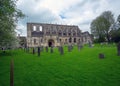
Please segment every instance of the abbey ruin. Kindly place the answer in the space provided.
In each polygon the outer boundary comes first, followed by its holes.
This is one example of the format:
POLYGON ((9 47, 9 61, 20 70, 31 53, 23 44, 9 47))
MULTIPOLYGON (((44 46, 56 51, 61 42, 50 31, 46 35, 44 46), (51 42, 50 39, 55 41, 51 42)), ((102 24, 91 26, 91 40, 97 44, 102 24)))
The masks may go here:
POLYGON ((81 43, 84 44, 89 42, 93 42, 92 41, 90 34, 87 32, 82 33, 78 26, 70 25, 66 25, 52 24, 36 23, 27 23, 27 46, 30 47, 46 46, 50 46, 48 47, 55 46, 68 45, 73 44, 71 45, 76 45, 81 43))

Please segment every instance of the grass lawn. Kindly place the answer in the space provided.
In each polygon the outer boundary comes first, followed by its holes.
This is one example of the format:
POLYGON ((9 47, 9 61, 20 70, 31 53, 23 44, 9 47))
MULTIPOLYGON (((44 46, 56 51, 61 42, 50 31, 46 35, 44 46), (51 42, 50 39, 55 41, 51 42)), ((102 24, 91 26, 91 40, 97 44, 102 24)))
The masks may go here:
POLYGON ((101 47, 98 45, 94 46, 96 47, 90 48, 87 46, 85 46, 82 50, 78 51, 77 47, 73 47, 75 48, 71 51, 73 52, 68 52, 67 47, 64 47, 64 55, 60 55, 57 48, 54 49, 54 53, 51 54, 50 52, 42 52, 40 57, 37 56, 37 54, 33 55, 32 53, 27 53, 22 50, 7 51, 6 54, 0 52, 0 86, 9 86, 10 82, 10 63, 11 59, 14 59, 14 86, 120 86, 120 56, 117 56, 117 51, 116 47, 112 46, 105 46, 101 47), (105 58, 103 59, 99 59, 98 56, 99 53, 103 53, 105 54, 105 58))

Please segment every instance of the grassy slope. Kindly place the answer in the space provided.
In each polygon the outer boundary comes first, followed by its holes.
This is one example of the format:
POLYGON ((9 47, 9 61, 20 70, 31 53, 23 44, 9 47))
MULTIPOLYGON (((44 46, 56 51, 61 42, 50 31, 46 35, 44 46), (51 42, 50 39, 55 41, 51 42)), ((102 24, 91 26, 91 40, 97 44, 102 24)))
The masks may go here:
POLYGON ((15 86, 120 86, 120 57, 117 56, 116 48, 114 47, 106 47, 108 46, 101 47, 97 47, 97 46, 93 48, 85 47, 80 51, 79 52, 75 46, 74 50, 72 52, 68 52, 67 49, 67 47, 64 48, 65 53, 64 55, 60 55, 57 49, 56 49, 52 55, 50 52, 46 53, 47 52, 42 52, 40 57, 39 58, 36 53, 36 55, 33 55, 29 53, 25 53, 24 51, 18 50, 10 52, 7 53, 9 54, 0 55, 0 86, 9 86, 9 77, 10 61, 12 57, 14 60, 14 82, 15 86), (105 54, 105 59, 99 59, 97 54, 101 52, 105 54))

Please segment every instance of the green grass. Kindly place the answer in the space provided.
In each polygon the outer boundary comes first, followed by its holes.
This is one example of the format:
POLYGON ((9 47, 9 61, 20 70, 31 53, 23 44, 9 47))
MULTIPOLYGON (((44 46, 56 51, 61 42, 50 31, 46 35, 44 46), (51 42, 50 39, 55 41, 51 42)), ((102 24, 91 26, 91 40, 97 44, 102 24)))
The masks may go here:
POLYGON ((33 54, 24 52, 23 50, 19 50, 7 51, 6 54, 0 53, 0 86, 9 86, 10 82, 9 83, 10 79, 10 63, 11 59, 14 59, 14 86, 120 86, 120 57, 118 56, 117 55, 116 47, 112 46, 105 46, 101 47, 97 44, 95 47, 91 48, 90 48, 87 46, 86 46, 81 50, 79 52, 75 46, 72 52, 68 52, 67 47, 64 47, 64 55, 60 55, 57 48, 53 51, 55 52, 51 54, 50 52, 46 53, 45 51, 41 53, 41 55, 39 58, 36 53, 34 56, 33 54), (104 53, 105 55, 105 59, 99 59, 98 56, 99 53, 104 53))

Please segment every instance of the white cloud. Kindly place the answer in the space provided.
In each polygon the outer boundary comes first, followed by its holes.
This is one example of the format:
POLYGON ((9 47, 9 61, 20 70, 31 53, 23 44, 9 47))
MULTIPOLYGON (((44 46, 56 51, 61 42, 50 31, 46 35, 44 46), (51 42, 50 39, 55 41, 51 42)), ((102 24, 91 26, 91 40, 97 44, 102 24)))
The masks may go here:
POLYGON ((111 0, 19 0, 17 4, 18 8, 22 10, 27 16, 27 17, 19 22, 18 27, 21 28, 22 30, 22 32, 25 36, 26 32, 26 23, 29 22, 33 22, 48 23, 52 23, 67 24, 78 25, 82 31, 89 31, 90 33, 90 25, 91 21, 99 15, 104 11, 109 10, 113 12, 115 16, 115 18, 120 14, 119 11, 120 13, 119 5, 120 1, 118 0, 115 1, 111 0))

